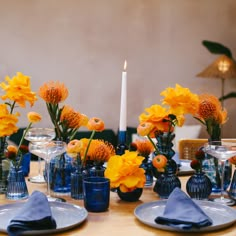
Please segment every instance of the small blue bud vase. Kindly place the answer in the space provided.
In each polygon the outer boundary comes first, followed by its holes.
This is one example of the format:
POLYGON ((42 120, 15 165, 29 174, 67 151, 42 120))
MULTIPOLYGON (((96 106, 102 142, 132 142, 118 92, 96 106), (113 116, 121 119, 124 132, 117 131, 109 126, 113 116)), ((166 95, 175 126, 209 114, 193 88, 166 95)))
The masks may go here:
POLYGON ((16 200, 24 199, 28 198, 29 195, 23 171, 21 166, 19 167, 14 167, 12 164, 9 173, 6 193, 6 197, 7 199, 16 200))
POLYGON ((79 158, 73 165, 75 166, 75 171, 71 173, 71 198, 79 200, 79 199, 83 199, 83 170, 82 166, 81 161, 79 158))
POLYGON ((207 200, 209 197, 212 191, 212 184, 210 180, 205 174, 205 173, 201 171, 197 171, 196 173, 191 176, 188 180, 186 184, 186 190, 190 197, 197 200, 207 200))
POLYGON ((154 186, 153 191, 157 193, 159 197, 163 199, 167 199, 173 190, 177 187, 181 188, 181 183, 177 175, 176 176, 177 170, 177 165, 175 161, 171 158, 175 155, 175 151, 172 149, 173 145, 173 141, 175 137, 175 134, 170 132, 164 132, 166 133, 161 133, 157 134, 156 138, 157 140, 157 146, 160 153, 161 154, 167 157, 168 161, 166 166, 165 171, 160 173, 153 167, 153 171, 154 175, 157 179, 154 186))
POLYGON ((153 182, 153 169, 152 162, 153 161, 149 160, 149 156, 147 156, 143 161, 142 165, 141 163, 141 169, 142 167, 145 171, 145 175, 146 179, 145 186, 152 186, 153 182))

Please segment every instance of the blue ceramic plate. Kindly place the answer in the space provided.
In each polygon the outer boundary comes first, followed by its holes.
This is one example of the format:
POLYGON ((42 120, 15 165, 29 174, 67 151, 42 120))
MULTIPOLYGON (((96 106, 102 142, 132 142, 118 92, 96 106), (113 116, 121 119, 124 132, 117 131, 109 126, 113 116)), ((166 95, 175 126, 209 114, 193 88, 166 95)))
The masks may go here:
MULTIPOLYGON (((26 235, 39 235, 60 232, 67 230, 79 225, 80 224, 87 218, 88 214, 88 213, 85 208, 75 205, 67 203, 55 202, 50 202, 50 206, 52 211, 52 214, 57 224, 57 228, 55 229, 46 230, 28 231, 23 234, 26 235)), ((7 232, 7 227, 11 219, 16 215, 17 211, 21 208, 24 203, 16 203, 12 204, 0 205, 0 231, 3 232, 7 232)))
POLYGON ((134 210, 134 214, 138 220, 139 220, 143 223, 152 227, 157 228, 164 230, 170 231, 189 232, 205 232, 217 230, 227 227, 231 225, 236 222, 236 210, 227 206, 213 202, 207 201, 196 201, 206 214, 212 219, 213 223, 211 226, 203 227, 199 229, 193 228, 189 230, 180 229, 173 227, 159 224, 155 223, 154 219, 158 216, 162 215, 164 211, 166 203, 166 200, 160 200, 155 202, 145 203, 140 205, 134 210))

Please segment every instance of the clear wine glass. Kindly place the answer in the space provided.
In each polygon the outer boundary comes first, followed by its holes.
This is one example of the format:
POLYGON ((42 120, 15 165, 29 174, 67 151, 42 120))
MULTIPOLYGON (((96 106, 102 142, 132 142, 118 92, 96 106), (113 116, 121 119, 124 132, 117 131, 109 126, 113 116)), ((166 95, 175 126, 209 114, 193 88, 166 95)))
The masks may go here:
POLYGON ((236 143, 234 143, 226 141, 213 141, 206 143, 204 146, 204 151, 208 154, 217 158, 220 162, 222 167, 221 182, 221 191, 220 198, 215 198, 214 201, 220 203, 227 205, 232 205, 235 203, 234 200, 227 198, 224 197, 224 184, 225 166, 225 162, 230 158, 236 155, 236 143))
POLYGON ((39 156, 45 160, 47 169, 46 171, 47 175, 47 196, 49 201, 63 201, 63 200, 59 198, 55 198, 51 196, 50 189, 50 160, 54 157, 58 156, 62 154, 66 151, 66 143, 62 141, 51 141, 46 143, 40 142, 33 142, 29 144, 29 146, 30 152, 34 154, 39 156))
MULTIPOLYGON (((46 143, 54 139, 56 135, 54 129, 48 128, 31 128, 26 132, 25 137, 25 139, 32 143, 46 143)), ((29 178, 29 181, 35 183, 45 183, 45 180, 42 174, 41 173, 41 158, 42 157, 38 156, 38 175, 34 176, 29 178)))

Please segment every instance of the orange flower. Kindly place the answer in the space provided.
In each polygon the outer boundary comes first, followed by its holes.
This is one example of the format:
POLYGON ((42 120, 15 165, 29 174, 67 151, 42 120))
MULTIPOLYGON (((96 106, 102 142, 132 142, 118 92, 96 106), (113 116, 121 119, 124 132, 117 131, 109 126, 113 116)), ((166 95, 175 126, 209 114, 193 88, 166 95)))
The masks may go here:
POLYGON ((159 170, 160 171, 161 169, 161 171, 165 168, 167 163, 167 159, 164 155, 160 154, 156 156, 155 156, 152 161, 153 166, 159 170))
POLYGON ((222 108, 221 104, 218 98, 213 95, 207 94, 201 94, 203 95, 199 95, 200 102, 199 107, 199 109, 197 113, 197 117, 200 119, 205 121, 210 120, 217 124, 224 124, 227 120, 227 112, 226 110, 222 108))
POLYGON ((40 87, 39 92, 39 96, 43 99, 44 99, 46 103, 57 104, 64 101, 67 98, 68 94, 68 90, 63 83, 51 81, 49 82, 44 84, 40 87))
POLYGON ((66 150, 69 156, 73 157, 74 158, 81 154, 84 150, 84 146, 82 141, 75 139, 73 140, 72 140, 68 143, 67 148, 67 150, 66 150))
POLYGON ((104 162, 108 161, 111 156, 115 155, 115 150, 113 146, 108 142, 104 142, 103 140, 92 140, 90 146, 90 147, 87 154, 88 155, 88 159, 92 161, 104 162))
POLYGON ((152 144, 149 140, 145 139, 139 139, 134 142, 136 144, 137 150, 140 155, 145 157, 147 156, 154 151, 154 148, 152 144))
POLYGON ((153 124, 148 122, 142 122, 138 125, 137 129, 137 133, 141 136, 146 136, 150 134, 154 129, 155 128, 153 124))
POLYGON ((229 161, 230 163, 236 165, 236 156, 232 157, 229 159, 229 161))
POLYGON ((86 122, 88 119, 87 117, 79 112, 76 112, 74 109, 67 105, 65 105, 62 110, 60 118, 60 121, 63 122, 66 127, 74 129, 74 128, 78 128, 82 126, 84 124, 86 124, 86 122))
POLYGON ((29 112, 27 115, 27 117, 30 123, 35 123, 40 122, 42 117, 41 116, 39 113, 33 112, 29 112))
POLYGON ((94 117, 92 118, 90 118, 87 124, 87 126, 88 130, 95 131, 99 131, 99 132, 103 131, 105 127, 104 123, 100 118, 94 117))

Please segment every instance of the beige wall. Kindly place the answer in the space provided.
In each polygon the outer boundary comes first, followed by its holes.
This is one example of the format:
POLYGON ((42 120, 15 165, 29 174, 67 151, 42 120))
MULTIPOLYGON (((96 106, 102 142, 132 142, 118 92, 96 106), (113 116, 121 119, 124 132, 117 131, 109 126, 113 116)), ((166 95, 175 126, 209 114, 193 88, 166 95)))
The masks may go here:
MULTIPOLYGON (((160 103, 160 92, 168 86, 174 86, 176 82, 188 88, 197 93, 214 93, 217 97, 221 95, 220 80, 198 78, 194 76, 213 61, 217 57, 211 54, 201 45, 201 41, 205 39, 221 42, 229 47, 236 55, 236 0, 106 0, 0 0, 0 77, 2 81, 6 74, 12 76, 16 71, 20 71, 32 77, 32 86, 35 91, 45 82, 52 80, 58 80, 66 84, 70 93, 66 103, 89 116, 97 116, 103 118, 107 128, 118 129, 119 120, 121 73, 124 61, 128 60, 128 125, 137 127, 138 122, 138 115, 147 107, 154 103, 160 103)), ((235 123, 236 113, 235 109, 236 99, 231 99, 224 103, 229 112, 230 119, 226 125, 223 133, 225 137, 235 137, 236 131, 235 123)), ((51 125, 47 116, 46 107, 42 100, 39 100, 33 109, 43 114, 43 120, 41 126, 51 125)), ((236 91, 236 79, 232 79, 225 82, 225 92, 236 91)), ((187 120, 188 124, 197 123, 191 117, 187 120)), ((27 122, 22 120, 20 125, 24 126, 27 122)), ((23 119, 25 111, 23 110, 21 119, 23 119)))

